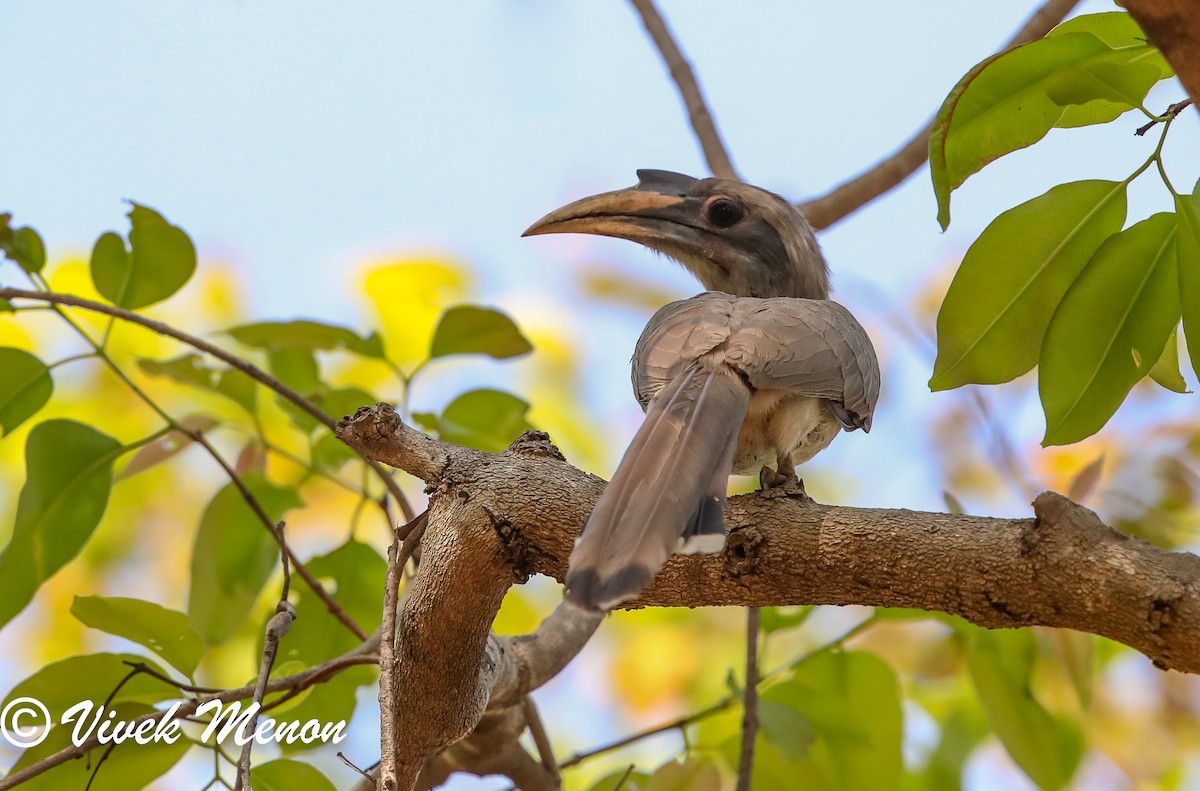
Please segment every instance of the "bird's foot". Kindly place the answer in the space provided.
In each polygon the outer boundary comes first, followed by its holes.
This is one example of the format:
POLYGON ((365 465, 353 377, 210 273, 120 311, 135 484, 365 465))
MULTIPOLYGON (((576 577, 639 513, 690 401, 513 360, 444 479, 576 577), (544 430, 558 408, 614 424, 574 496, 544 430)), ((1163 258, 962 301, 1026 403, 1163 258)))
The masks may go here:
POLYGON ((765 466, 761 468, 759 477, 761 490, 768 498, 783 497, 809 499, 802 480, 798 478, 793 468, 782 473, 765 466))

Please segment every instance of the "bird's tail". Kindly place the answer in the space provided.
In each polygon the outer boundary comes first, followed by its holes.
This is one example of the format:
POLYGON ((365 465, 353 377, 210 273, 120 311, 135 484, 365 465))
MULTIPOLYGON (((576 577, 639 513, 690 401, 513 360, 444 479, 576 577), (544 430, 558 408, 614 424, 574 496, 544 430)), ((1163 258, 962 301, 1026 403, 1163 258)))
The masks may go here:
POLYGON ((748 386, 732 372, 699 370, 693 366, 677 375, 650 403, 645 419, 586 524, 570 558, 566 585, 568 598, 582 606, 606 610, 637 595, 657 573, 672 552, 716 552, 723 548, 725 536, 722 513, 728 477, 739 432, 751 396, 748 386))

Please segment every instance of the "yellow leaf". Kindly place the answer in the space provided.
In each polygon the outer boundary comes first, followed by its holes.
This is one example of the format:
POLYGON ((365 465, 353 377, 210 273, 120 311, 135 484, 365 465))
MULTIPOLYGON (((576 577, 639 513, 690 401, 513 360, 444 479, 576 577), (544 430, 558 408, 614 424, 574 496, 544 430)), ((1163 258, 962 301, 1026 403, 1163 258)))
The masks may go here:
POLYGON ((452 259, 431 257, 377 263, 366 274, 364 288, 378 315, 389 358, 400 365, 410 365, 426 359, 437 320, 446 307, 465 298, 469 282, 465 265, 452 259))

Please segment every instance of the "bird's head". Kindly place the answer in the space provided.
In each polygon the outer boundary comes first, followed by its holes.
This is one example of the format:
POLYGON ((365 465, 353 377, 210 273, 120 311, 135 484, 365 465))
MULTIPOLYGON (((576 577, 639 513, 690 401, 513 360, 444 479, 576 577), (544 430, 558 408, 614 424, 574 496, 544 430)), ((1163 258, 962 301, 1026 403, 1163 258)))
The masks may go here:
POLYGON ((633 240, 679 261, 700 280, 706 289, 744 296, 769 297, 783 296, 822 299, 829 298, 828 269, 810 225, 796 207, 774 193, 735 180, 715 178, 697 179, 670 171, 638 170, 639 183, 633 187, 584 198, 548 214, 525 231, 524 236, 554 233, 587 233, 633 240))

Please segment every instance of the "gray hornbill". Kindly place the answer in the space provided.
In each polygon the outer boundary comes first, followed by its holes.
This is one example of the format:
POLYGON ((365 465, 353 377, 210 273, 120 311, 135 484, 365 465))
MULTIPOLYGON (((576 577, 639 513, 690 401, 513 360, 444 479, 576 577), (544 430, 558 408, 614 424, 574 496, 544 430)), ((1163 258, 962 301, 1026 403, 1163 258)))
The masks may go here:
POLYGON ((632 386, 647 416, 584 528, 568 563, 567 598, 583 606, 606 610, 637 595, 665 563, 671 552, 719 552, 725 537, 722 513, 729 474, 759 474, 764 487, 797 483, 795 467, 826 447, 840 430, 870 429, 879 386, 879 368, 870 338, 848 310, 829 299, 828 268, 809 224, 788 201, 770 192, 729 179, 698 179, 666 171, 641 169, 637 186, 582 199, 551 213, 530 227, 524 235, 577 232, 632 239, 679 261, 699 279, 708 292, 664 306, 651 319, 637 343, 632 361, 632 386))

